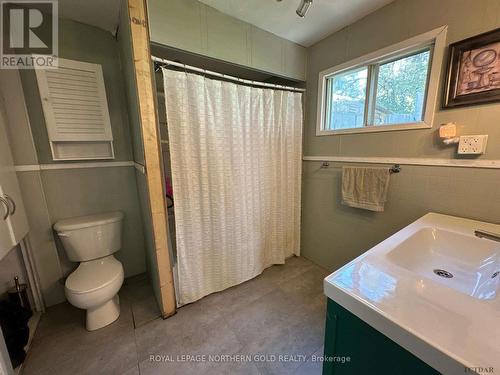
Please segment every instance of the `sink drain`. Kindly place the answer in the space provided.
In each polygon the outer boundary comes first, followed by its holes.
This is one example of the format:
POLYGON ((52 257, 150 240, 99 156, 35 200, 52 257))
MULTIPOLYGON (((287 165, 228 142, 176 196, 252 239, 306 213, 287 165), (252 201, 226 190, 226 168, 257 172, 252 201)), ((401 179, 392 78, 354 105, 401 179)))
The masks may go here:
POLYGON ((434 269, 433 272, 437 275, 441 277, 448 278, 453 278, 453 274, 445 270, 439 269, 434 269))

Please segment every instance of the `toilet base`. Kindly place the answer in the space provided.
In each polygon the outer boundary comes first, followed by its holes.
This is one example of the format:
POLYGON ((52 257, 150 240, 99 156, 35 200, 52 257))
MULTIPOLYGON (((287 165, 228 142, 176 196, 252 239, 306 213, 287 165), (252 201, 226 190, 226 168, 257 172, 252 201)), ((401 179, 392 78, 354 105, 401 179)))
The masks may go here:
POLYGON ((110 324, 117 320, 120 315, 119 295, 115 295, 112 299, 101 305, 93 308, 87 309, 86 314, 86 329, 89 331, 97 330, 110 324))

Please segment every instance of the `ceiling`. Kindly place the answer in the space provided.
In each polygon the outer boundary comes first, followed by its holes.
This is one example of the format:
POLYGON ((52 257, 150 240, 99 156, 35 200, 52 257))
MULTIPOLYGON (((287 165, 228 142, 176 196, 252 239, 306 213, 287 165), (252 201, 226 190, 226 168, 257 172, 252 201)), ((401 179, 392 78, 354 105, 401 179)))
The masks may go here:
MULTIPOLYGON (((334 32, 362 18, 372 12, 395 0, 314 0, 305 18, 298 17, 295 12, 300 0, 198 0, 224 13, 254 25, 289 40, 307 47, 315 43, 334 32)), ((120 6, 120 0, 59 0, 59 16, 87 24, 115 33, 118 25, 120 6)))
POLYGON ((103 29, 115 33, 119 22, 119 13, 121 0, 59 0, 59 17, 73 20, 103 29))
POLYGON ((314 0, 305 18, 298 17, 295 12, 301 0, 198 0, 224 13, 244 21, 289 40, 307 47, 315 43, 334 32, 362 18, 372 12, 394 0, 314 0))

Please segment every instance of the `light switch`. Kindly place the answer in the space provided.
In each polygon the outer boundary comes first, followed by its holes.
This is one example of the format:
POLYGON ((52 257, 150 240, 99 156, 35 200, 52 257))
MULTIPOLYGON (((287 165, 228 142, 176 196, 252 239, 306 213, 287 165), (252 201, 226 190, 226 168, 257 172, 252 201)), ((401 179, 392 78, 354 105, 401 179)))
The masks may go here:
POLYGON ((460 139, 458 147, 458 154, 484 154, 486 150, 488 135, 468 135, 464 136, 460 136, 460 139))

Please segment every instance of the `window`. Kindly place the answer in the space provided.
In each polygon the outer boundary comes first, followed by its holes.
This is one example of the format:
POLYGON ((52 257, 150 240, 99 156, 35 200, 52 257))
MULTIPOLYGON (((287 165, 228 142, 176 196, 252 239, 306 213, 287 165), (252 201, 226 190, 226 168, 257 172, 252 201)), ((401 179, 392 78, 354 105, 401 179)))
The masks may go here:
POLYGON ((374 73, 376 85, 374 94, 373 107, 368 124, 379 125, 412 123, 421 122, 423 119, 423 110, 424 106, 428 80, 428 76, 432 50, 430 47, 409 56, 405 56, 389 62, 374 66, 373 70, 376 70, 378 74, 374 73))
POLYGON ((346 129, 363 127, 365 122, 365 108, 368 73, 368 67, 362 67, 335 75, 327 79, 328 94, 327 95, 327 114, 328 112, 327 125, 328 129, 346 129))
POLYGON ((319 89, 318 124, 317 135, 411 129, 432 127, 432 121, 437 97, 438 83, 444 49, 446 28, 443 27, 330 69, 320 73, 319 89))

